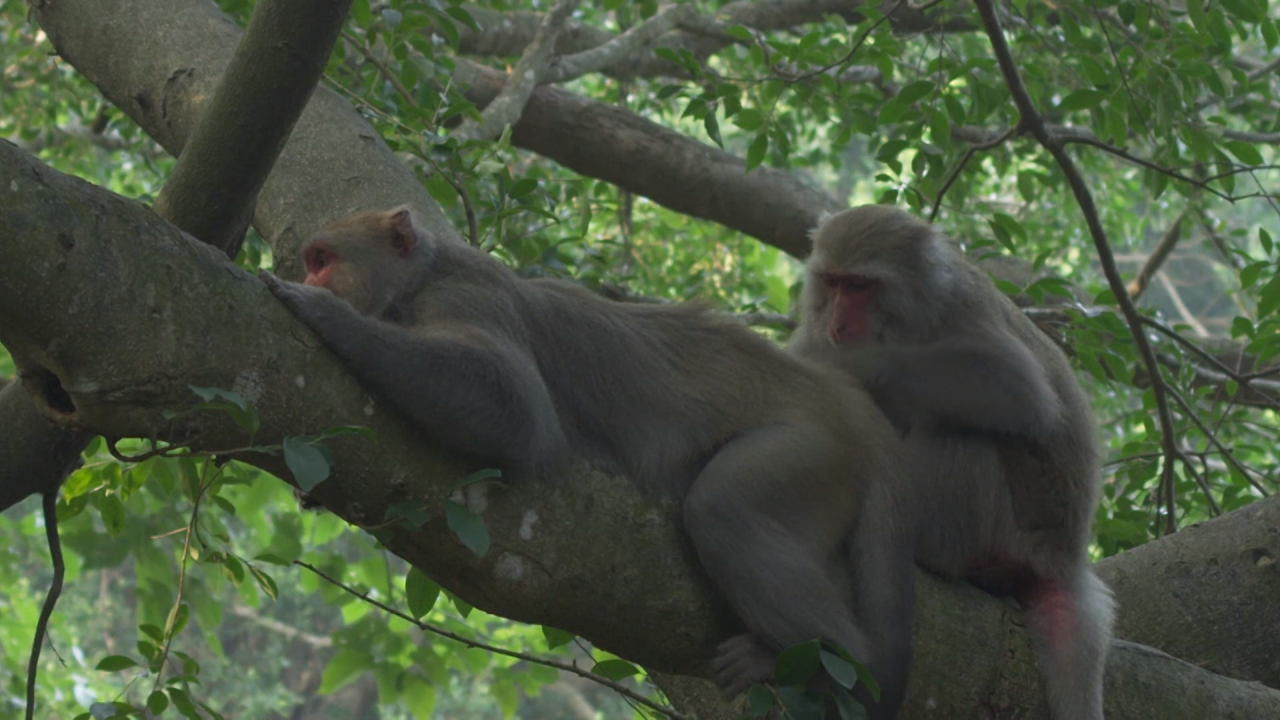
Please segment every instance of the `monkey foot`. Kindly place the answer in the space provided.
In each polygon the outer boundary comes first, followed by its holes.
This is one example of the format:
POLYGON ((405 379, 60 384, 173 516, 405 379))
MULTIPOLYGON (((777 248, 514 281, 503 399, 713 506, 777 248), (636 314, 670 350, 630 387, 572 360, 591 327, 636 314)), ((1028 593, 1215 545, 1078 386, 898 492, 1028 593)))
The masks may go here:
POLYGON ((711 665, 713 679, 727 698, 732 698, 747 690, 751 685, 773 679, 775 654, 762 646, 754 636, 749 634, 742 634, 733 637, 720 644, 711 665))

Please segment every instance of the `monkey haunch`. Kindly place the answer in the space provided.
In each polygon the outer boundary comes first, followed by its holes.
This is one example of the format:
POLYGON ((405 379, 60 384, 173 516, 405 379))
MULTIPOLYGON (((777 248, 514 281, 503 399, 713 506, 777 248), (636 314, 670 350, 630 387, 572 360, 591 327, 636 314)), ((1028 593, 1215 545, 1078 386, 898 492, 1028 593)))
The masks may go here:
MULTIPOLYGON (((850 609, 850 597, 868 593, 871 582, 849 588, 848 549, 865 498, 894 483, 897 435, 866 394, 824 369, 795 360, 738 324, 716 318, 699 308, 613 303, 572 285, 546 280, 524 281, 491 257, 462 243, 432 239, 415 226, 407 207, 344 218, 312 238, 303 251, 308 275, 303 286, 262 275, 274 294, 318 335, 383 402, 409 417, 435 439, 482 462, 496 464, 516 478, 553 469, 572 451, 602 460, 648 486, 683 497, 683 521, 705 569, 751 634, 722 644, 712 667, 718 683, 732 695, 772 675, 772 656, 781 648, 818 637, 867 660, 866 641, 850 609)), ((877 537, 861 541, 888 549, 868 562, 895 565, 898 578, 910 578, 911 556, 877 537)))
MULTIPOLYGON (((965 577, 990 590, 1016 595, 1028 610, 1041 651, 1042 672, 1054 720, 1098 720, 1103 717, 1101 683, 1114 613, 1109 591, 1088 566, 1087 547, 1099 489, 1099 461, 1096 432, 1086 398, 1062 353, 975 267, 969 264, 929 225, 889 206, 862 206, 828 217, 817 227, 802 296, 801 323, 789 347, 793 353, 842 367, 861 378, 877 403, 904 436, 911 480, 899 502, 910 510, 901 521, 910 525, 917 563, 951 578, 965 577)), ((909 643, 909 634, 871 637, 872 655, 909 643)), ((886 695, 905 684, 905 677, 888 677, 886 695)), ((869 506, 866 523, 882 515, 869 506)))

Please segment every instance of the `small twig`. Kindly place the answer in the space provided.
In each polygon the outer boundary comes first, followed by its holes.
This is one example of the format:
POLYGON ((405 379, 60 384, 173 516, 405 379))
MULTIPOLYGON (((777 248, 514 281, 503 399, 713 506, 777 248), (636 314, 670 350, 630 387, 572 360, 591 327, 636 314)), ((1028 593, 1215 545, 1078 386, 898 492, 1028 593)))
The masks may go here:
MULTIPOLYGON (((1174 388, 1168 388, 1169 394, 1181 408, 1183 413, 1205 436, 1208 442, 1215 447, 1227 463, 1241 474, 1264 498, 1269 494, 1254 479, 1249 471, 1234 457, 1233 453, 1218 440, 1216 436, 1200 419, 1198 415, 1186 400, 1174 388)), ((1210 497, 1211 504, 1217 513, 1221 512, 1210 497)), ((1187 464, 1184 457, 1183 462, 1187 464)))
POLYGON ((136 456, 130 456, 122 454, 115 445, 123 438, 109 438, 104 436, 105 444, 108 451, 116 460, 122 463, 140 463, 154 457, 172 457, 171 452, 186 447, 172 445, 156 448, 136 456))
POLYGON ((1181 234, 1181 227, 1186 214, 1185 209, 1166 230, 1149 257, 1130 283, 1127 289, 1130 297, 1135 299, 1139 298, 1148 286, 1151 278, 1162 265, 1180 240, 1181 234))
MULTIPOLYGON (((852 58, 876 28, 890 19, 893 14, 905 4, 907 0, 899 0, 884 13, 881 18, 872 23, 860 36, 851 48, 841 58, 813 71, 787 77, 778 76, 785 82, 794 83, 809 79, 825 73, 843 64, 852 58)), ((923 10, 938 4, 942 0, 937 0, 919 8, 923 10)))
POLYGON ((372 51, 362 39, 358 38, 347 30, 343 30, 340 35, 355 47, 362 56, 374 66, 377 70, 410 105, 416 105, 416 101, 408 90, 402 83, 397 75, 390 70, 372 51))
POLYGON ((42 506, 46 529, 47 542, 49 546, 54 575, 43 604, 36 628, 28 669, 26 693, 26 720, 34 719, 35 692, 39 658, 53 610, 61 593, 65 574, 65 566, 61 548, 56 515, 56 504, 59 493, 55 490, 43 493, 42 506))
POLYGON ((1209 333, 1185 304, 1180 294, 1169 278, 1167 273, 1161 271, 1157 273, 1157 277, 1183 321, 1193 329, 1200 338, 1209 338, 1209 333))
POLYGON ((1125 289, 1124 281, 1120 275, 1094 200, 1086 182, 1061 141, 1050 135, 1021 77, 1002 29, 992 0, 976 0, 983 24, 1004 78, 1019 113, 1018 126, 1031 133, 1054 158, 1061 169, 1076 199, 1094 242, 1099 261, 1149 374, 1161 430, 1161 443, 1166 455, 1162 470, 1162 485, 1166 490, 1166 531, 1171 533, 1177 530, 1176 507, 1173 489, 1173 463, 1179 456, 1175 433, 1175 427, 1166 392, 1166 385, 1155 353, 1143 330, 1141 317, 1125 289))
POLYGON ((930 224, 934 221, 939 211, 941 203, 946 193, 975 153, 979 151, 983 151, 998 146, 1017 133, 1019 128, 1015 125, 991 140, 971 145, 954 168, 948 175, 938 193, 929 216, 930 224))
MULTIPOLYGON (((1254 373, 1242 374, 1234 370, 1172 328, 1152 318, 1143 316, 1142 320, 1144 324, 1167 336, 1208 364, 1224 376, 1238 383, 1242 388, 1251 390, 1259 395, 1272 409, 1280 410, 1280 404, 1268 396, 1266 392, 1280 393, 1280 389, 1273 390, 1270 386, 1263 389, 1254 386, 1253 382, 1280 371, 1280 367, 1254 373)), ((1208 372, 1203 369, 1196 372, 1208 372)))
POLYGON ((665 707, 618 683, 579 667, 574 663, 565 662, 490 645, 449 631, 417 619, 370 597, 367 592, 358 592, 305 561, 294 560, 293 564, 303 567, 331 584, 387 613, 403 620, 426 632, 458 642, 468 647, 552 668, 573 674, 611 689, 623 696, 674 720, 693 720, 671 708, 665 707))

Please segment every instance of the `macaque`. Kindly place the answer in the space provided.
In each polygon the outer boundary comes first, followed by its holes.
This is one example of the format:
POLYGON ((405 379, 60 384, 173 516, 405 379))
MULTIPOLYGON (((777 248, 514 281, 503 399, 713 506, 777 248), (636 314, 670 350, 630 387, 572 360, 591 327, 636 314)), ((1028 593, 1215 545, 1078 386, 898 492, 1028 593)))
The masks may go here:
POLYGON ((642 486, 682 498, 682 519, 703 566, 748 632, 723 642, 713 659, 712 676, 729 696, 772 677, 774 656, 784 647, 816 638, 843 648, 860 661, 868 662, 867 640, 852 608, 867 608, 866 625, 910 623, 895 614, 911 592, 912 557, 887 524, 858 532, 860 511, 866 499, 897 483, 899 436, 869 397, 841 373, 793 358, 743 326, 697 307, 615 303, 569 283, 523 279, 487 254, 460 242, 431 237, 416 225, 407 206, 343 218, 311 238, 302 252, 307 274, 303 285, 262 274, 271 291, 333 351, 381 402, 406 416, 430 438, 481 463, 495 464, 513 481, 554 472, 566 456, 577 453, 630 476, 642 486), (879 576, 874 583, 853 580, 848 566, 852 555, 879 576))
MULTIPOLYGON (((847 210, 824 219, 814 232, 801 301, 801 323, 787 349, 795 355, 828 363, 856 375, 905 440, 910 496, 898 504, 907 508, 916 562, 948 578, 965 578, 993 592, 1015 595, 1029 613, 1052 717, 1056 720, 1102 720, 1102 681, 1114 613, 1111 594, 1090 568, 1087 549, 1100 486, 1098 441, 1088 402, 1064 355, 974 266, 966 262, 935 228, 893 207, 870 205, 847 210)), ((864 523, 885 515, 869 509, 864 523)))

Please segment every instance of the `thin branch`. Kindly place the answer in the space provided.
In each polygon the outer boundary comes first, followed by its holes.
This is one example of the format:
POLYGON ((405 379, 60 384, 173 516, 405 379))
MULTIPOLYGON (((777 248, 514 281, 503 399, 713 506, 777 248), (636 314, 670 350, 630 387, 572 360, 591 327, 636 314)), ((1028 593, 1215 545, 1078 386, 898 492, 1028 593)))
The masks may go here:
POLYGON ((1180 452, 1176 442, 1175 427, 1166 391, 1166 385, 1155 353, 1143 329, 1141 317, 1126 291, 1091 193, 1083 177, 1061 141, 1050 135, 1023 82, 997 16, 992 0, 976 0, 983 23, 1007 86, 1019 113, 1018 126, 1030 133, 1048 150, 1060 167, 1076 199, 1093 239, 1100 264, 1149 373, 1161 431, 1161 441, 1165 454, 1162 472, 1162 484, 1166 489, 1166 531, 1176 532, 1176 507, 1173 497, 1173 462, 1179 458, 1180 452))
POLYGON ((1184 303, 1180 294, 1166 273, 1162 271, 1157 273, 1157 277, 1183 321, 1193 329, 1200 338, 1209 338, 1209 333, 1184 303))
POLYGON ((1018 126, 1013 126, 997 136, 987 141, 971 145, 954 168, 948 175, 936 197, 929 218, 930 224, 934 221, 939 211, 942 200, 950 187, 976 152, 993 148, 1003 143, 1018 132, 1018 126))
POLYGON ((558 83, 592 73, 614 64, 650 44, 660 36, 676 28, 697 15, 694 4, 672 6, 605 43, 592 49, 552 60, 546 68, 538 72, 538 84, 558 83))
POLYGON ((309 563, 294 559, 293 564, 303 567, 331 584, 387 613, 403 620, 426 632, 458 642, 469 647, 535 664, 553 668, 579 676, 609 688, 632 701, 638 703, 674 720, 694 720, 670 708, 663 706, 625 686, 577 666, 576 662, 571 663, 502 648, 465 637, 417 619, 370 597, 369 593, 356 591, 309 563))
POLYGON ((1236 397, 1231 399, 1242 404, 1269 408, 1280 411, 1280 403, 1272 397, 1280 395, 1280 383, 1266 380, 1261 378, 1276 372, 1279 368, 1272 368, 1258 373, 1240 374, 1173 329, 1155 319, 1143 316, 1143 323, 1169 337, 1179 344, 1216 369, 1216 373, 1205 368, 1196 367, 1194 372, 1209 383, 1216 385, 1225 385, 1228 379, 1236 381, 1243 389, 1252 390, 1261 400, 1252 403, 1249 399, 1236 397))
POLYGON ((519 121, 529 97, 537 86, 539 76, 545 73, 554 50, 555 41, 567 18, 577 6, 579 0, 560 0, 543 19, 532 43, 526 48, 520 59, 508 74, 502 89, 497 96, 481 113, 482 120, 478 124, 469 119, 450 135, 461 141, 474 139, 491 140, 498 138, 508 126, 513 126, 519 121))
POLYGON ((375 55, 364 40, 345 30, 341 31, 341 37, 354 46, 357 50, 393 87, 410 105, 417 105, 416 101, 410 92, 403 84, 397 75, 391 71, 382 60, 375 55))
MULTIPOLYGON (((1232 452, 1219 441, 1216 436, 1200 419, 1198 415, 1186 400, 1174 388, 1169 388, 1170 395, 1180 407, 1184 415, 1191 420, 1204 435, 1209 443, 1214 446, 1228 464, 1239 472, 1264 498, 1268 495, 1258 482, 1254 480, 1249 470, 1242 465, 1234 456, 1232 452)), ((1213 508, 1219 513, 1221 512, 1214 503, 1213 508)), ((1185 457, 1182 462, 1186 463, 1185 457)))
POLYGON ((1127 291, 1130 297, 1137 300, 1147 288, 1151 278, 1162 265, 1181 238, 1181 227, 1186 214, 1185 209, 1167 229, 1144 264, 1127 287, 1127 291))

